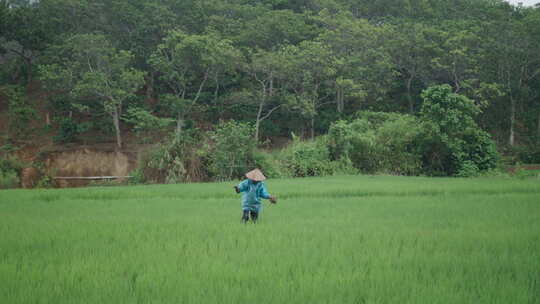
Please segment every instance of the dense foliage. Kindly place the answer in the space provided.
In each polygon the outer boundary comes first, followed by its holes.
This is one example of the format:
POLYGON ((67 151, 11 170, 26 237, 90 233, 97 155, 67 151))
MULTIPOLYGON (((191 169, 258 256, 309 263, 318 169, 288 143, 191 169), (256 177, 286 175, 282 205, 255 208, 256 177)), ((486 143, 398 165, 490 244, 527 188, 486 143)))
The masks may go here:
POLYGON ((330 149, 334 158, 350 160, 354 166, 363 172, 370 173, 384 173, 412 175, 422 173, 422 168, 420 162, 421 152, 416 145, 423 131, 423 127, 415 117, 406 114, 371 112, 364 112, 356 119, 350 122, 340 121, 332 125, 329 132, 330 144, 330 149))
MULTIPOLYGON (((190 137, 193 130, 220 130, 217 122, 233 120, 252 124, 254 142, 272 145, 293 133, 304 139, 331 132, 324 149, 298 142, 291 157, 301 158, 310 153, 314 158, 345 161, 365 172, 381 171, 400 174, 420 174, 464 175, 493 167, 495 151, 490 135, 503 151, 513 153, 516 161, 537 161, 540 133, 540 8, 513 6, 502 0, 351 1, 347 0, 266 1, 116 0, 112 1, 60 0, 0 0, 0 116, 3 121, 0 140, 14 143, 28 138, 38 142, 48 138, 59 143, 86 142, 91 136, 116 143, 118 147, 135 142, 155 143, 174 134, 178 138, 190 137), (446 107, 441 94, 458 108, 446 107), (362 112, 386 112, 373 116, 357 115, 362 112)), ((218 179, 236 176, 236 172, 226 172, 216 164, 217 155, 199 157, 210 175, 218 179)), ((297 175, 310 175, 333 170, 305 164, 300 167, 285 165, 297 175)), ((266 157, 254 156, 248 162, 265 161, 266 157)))
POLYGON ((479 107, 466 97, 452 92, 450 85, 430 87, 422 93, 424 100, 419 117, 406 114, 364 111, 358 113, 356 118, 349 121, 341 120, 331 125, 328 134, 312 140, 302 140, 293 134, 293 142, 279 152, 271 153, 256 150, 252 125, 233 121, 221 122, 214 131, 198 133, 198 144, 188 132, 175 136, 171 143, 160 145, 149 154, 149 160, 142 163, 142 177, 145 182, 200 180, 229 180, 242 177, 243 173, 254 167, 262 168, 269 177, 299 177, 332 175, 338 173, 380 173, 400 175, 475 176, 496 167, 499 157, 495 144, 488 134, 479 128, 473 118, 480 113, 479 107), (185 168, 189 162, 194 170, 196 175, 188 173, 185 168), (155 178, 156 171, 146 171, 150 167, 163 171, 157 171, 159 178, 155 178), (193 162, 193 156, 198 160, 193 162))
POLYGON ((424 165, 428 173, 439 175, 456 175, 465 176, 474 175, 478 172, 494 168, 497 162, 498 156, 495 145, 487 133, 479 128, 473 119, 480 111, 479 107, 466 97, 452 92, 450 86, 444 85, 430 88, 423 92, 424 101, 421 111, 421 117, 426 127, 425 133, 421 138, 421 142, 418 146, 423 156, 424 165))

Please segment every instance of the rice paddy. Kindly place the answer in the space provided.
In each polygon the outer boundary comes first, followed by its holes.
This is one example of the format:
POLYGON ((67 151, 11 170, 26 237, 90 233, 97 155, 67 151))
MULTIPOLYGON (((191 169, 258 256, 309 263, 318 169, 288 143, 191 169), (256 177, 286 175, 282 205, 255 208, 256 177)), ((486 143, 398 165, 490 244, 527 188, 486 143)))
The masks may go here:
POLYGON ((0 303, 322 303, 540 303, 540 183, 539 179, 482 178, 470 179, 375 176, 333 177, 267 181, 268 191, 279 198, 277 206, 266 203, 258 224, 241 224, 240 198, 231 187, 236 183, 189 184, 42 190, 6 190, 0 192, 0 303))

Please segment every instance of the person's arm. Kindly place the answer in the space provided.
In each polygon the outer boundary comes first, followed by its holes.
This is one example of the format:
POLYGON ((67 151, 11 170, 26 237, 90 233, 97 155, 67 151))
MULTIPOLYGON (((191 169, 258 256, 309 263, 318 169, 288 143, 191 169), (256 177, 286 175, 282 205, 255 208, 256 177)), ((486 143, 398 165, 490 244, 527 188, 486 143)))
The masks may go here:
POLYGON ((277 203, 277 199, 276 197, 269 194, 264 183, 263 183, 260 189, 260 195, 262 198, 269 199, 271 203, 277 203))
POLYGON ((245 192, 247 189, 247 180, 245 180, 236 186, 234 186, 234 188, 237 194, 238 193, 245 192))

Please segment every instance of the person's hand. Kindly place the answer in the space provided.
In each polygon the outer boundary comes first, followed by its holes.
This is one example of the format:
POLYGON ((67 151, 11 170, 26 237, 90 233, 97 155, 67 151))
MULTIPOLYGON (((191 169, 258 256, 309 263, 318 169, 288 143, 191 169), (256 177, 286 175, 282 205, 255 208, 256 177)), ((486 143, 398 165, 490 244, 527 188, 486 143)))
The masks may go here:
POLYGON ((240 191, 238 187, 236 186, 234 186, 234 190, 235 188, 236 193, 240 193, 240 191))
POLYGON ((273 196, 272 195, 269 199, 272 204, 276 204, 277 202, 277 197, 273 196))

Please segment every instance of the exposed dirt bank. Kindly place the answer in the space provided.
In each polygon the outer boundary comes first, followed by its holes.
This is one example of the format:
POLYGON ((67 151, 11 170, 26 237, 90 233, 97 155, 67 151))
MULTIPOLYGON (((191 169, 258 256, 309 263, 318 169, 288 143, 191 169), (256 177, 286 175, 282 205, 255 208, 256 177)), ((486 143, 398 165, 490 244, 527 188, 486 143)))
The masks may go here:
MULTIPOLYGON (((101 145, 65 147, 61 146, 38 149, 34 147, 30 147, 19 152, 19 159, 24 159, 25 163, 41 164, 43 172, 52 177, 73 177, 108 176, 128 176, 131 171, 136 169, 139 157, 148 147, 144 145, 135 145, 125 149, 117 150, 114 144, 99 144, 101 145)), ((21 185, 26 188, 31 188, 36 185, 41 175, 39 174, 30 167, 23 169, 23 174, 21 174, 21 185)), ((87 185, 92 181, 84 180, 55 180, 55 186, 60 187, 78 187, 87 185)))

